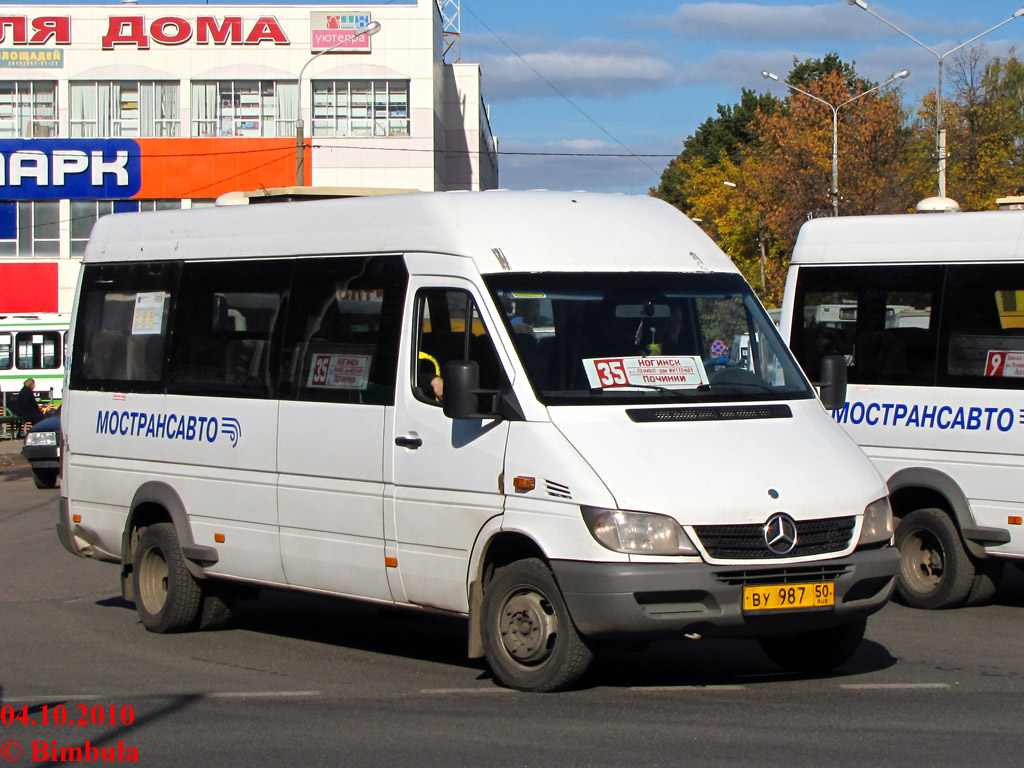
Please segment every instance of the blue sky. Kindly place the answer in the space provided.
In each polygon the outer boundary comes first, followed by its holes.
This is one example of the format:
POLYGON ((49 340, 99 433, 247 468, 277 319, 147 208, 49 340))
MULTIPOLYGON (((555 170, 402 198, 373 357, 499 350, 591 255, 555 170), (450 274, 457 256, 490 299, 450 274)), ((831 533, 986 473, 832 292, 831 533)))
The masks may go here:
MULTIPOLYGON (((662 170, 701 123, 716 112, 716 105, 738 103, 742 87, 784 95, 785 89, 760 77, 763 69, 785 76, 794 59, 819 58, 833 51, 871 80, 882 81, 905 67, 911 74, 902 83, 906 104, 937 86, 937 58, 863 10, 840 0, 691 2, 682 0, 639 0, 617 4, 586 0, 461 0, 461 61, 481 64, 485 99, 490 106, 492 127, 500 142, 500 185, 509 188, 581 189, 642 194, 657 184, 662 170), (611 158, 588 156, 604 154, 628 155, 611 158)), ((1013 15, 1024 0, 866 0, 872 10, 942 54, 1013 15)), ((980 40, 989 55, 1002 55, 1024 39, 1024 19, 1020 17, 980 40)), ((317 3, 344 7, 348 3, 317 3)))

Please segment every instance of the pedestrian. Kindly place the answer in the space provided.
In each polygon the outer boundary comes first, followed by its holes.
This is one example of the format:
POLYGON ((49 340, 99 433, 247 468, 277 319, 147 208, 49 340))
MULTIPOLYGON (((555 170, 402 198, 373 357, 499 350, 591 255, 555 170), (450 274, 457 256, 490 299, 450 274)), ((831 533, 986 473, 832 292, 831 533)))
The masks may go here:
POLYGON ((34 392, 35 381, 31 378, 25 380, 24 385, 17 395, 11 408, 16 416, 26 422, 36 423, 42 420, 44 416, 36 400, 34 392))

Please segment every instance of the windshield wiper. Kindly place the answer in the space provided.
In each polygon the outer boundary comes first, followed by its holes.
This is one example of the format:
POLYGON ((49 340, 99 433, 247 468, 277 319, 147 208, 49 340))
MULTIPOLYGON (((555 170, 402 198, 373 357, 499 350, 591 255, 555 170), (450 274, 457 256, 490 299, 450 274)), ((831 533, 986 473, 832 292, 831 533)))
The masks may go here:
MULTIPOLYGON (((680 394, 687 390, 656 385, 638 384, 629 384, 628 387, 619 388, 617 387, 611 388, 593 387, 589 390, 591 394, 604 394, 616 392, 623 393, 630 393, 636 390, 648 390, 667 395, 674 400, 679 402, 683 402, 687 399, 680 394)), ((707 385, 701 385, 695 389, 698 391, 707 391, 707 385)))

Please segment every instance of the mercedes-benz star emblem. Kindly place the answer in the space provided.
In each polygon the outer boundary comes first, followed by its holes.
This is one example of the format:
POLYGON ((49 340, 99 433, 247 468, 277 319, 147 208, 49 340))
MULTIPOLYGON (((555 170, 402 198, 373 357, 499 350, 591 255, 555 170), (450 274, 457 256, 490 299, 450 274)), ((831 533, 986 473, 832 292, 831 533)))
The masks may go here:
POLYGON ((764 538, 766 545, 771 552, 778 555, 785 555, 791 553, 797 544, 798 539, 796 523, 790 516, 784 513, 777 513, 769 518, 764 527, 764 538))

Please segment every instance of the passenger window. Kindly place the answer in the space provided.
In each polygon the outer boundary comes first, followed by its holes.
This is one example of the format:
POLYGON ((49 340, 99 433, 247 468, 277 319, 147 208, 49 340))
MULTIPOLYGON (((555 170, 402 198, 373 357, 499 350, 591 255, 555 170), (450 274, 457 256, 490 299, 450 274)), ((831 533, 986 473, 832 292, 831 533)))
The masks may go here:
MULTIPOLYGON (((172 301, 177 289, 179 265, 164 264, 98 265, 85 267, 77 324, 77 333, 71 375, 71 388, 127 392, 159 392, 163 380, 166 340, 169 335, 172 301)), ((51 350, 56 368, 63 353, 61 341, 57 338, 51 350)))
POLYGON ((849 382, 867 384, 935 384, 938 330, 933 319, 940 293, 943 267, 935 266, 879 267, 803 267, 800 271, 793 320, 791 347, 810 378, 818 378, 822 356, 830 354, 842 355, 847 362, 849 382))
POLYGON ((168 378, 168 393, 257 398, 275 398, 278 365, 275 361, 275 336, 280 330, 280 316, 291 280, 292 262, 283 260, 241 262, 196 262, 184 264, 168 378))
POLYGON ((941 374, 945 384, 952 386, 976 386, 1011 389, 1024 388, 1024 271, 1020 265, 959 265, 949 267, 947 293, 950 298, 946 319, 948 350, 941 374))
POLYGON ((498 390, 502 381, 500 361, 477 307, 470 294, 465 291, 452 289, 430 289, 418 292, 416 307, 416 324, 417 336, 414 348, 413 371, 413 386, 415 395, 420 400, 440 406, 443 398, 443 381, 439 382, 445 363, 454 360, 472 360, 478 363, 480 370, 480 385, 482 389, 498 390))
POLYGON ((327 258, 301 261, 296 268, 291 306, 286 329, 282 357, 281 397, 308 401, 393 405, 401 324, 408 277, 402 256, 327 258))
POLYGON ((60 331, 27 331, 16 333, 16 368, 26 370, 51 369, 60 367, 60 356, 58 351, 62 347, 60 331))
POLYGON ((8 333, 0 333, 0 370, 6 370, 12 368, 12 335, 8 333))

